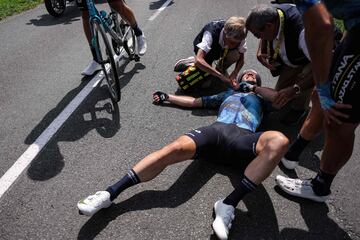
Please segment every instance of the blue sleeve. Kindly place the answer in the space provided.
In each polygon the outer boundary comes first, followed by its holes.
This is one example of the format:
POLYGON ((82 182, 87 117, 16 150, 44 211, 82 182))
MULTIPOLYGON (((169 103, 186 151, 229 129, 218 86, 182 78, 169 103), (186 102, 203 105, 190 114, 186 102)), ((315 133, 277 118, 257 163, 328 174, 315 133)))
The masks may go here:
POLYGON ((320 0, 295 0, 295 3, 299 11, 302 15, 311 7, 321 2, 320 0))
POLYGON ((216 108, 220 107, 220 106, 226 98, 233 94, 233 92, 232 90, 228 90, 215 95, 209 96, 203 96, 202 99, 203 107, 208 108, 216 108))

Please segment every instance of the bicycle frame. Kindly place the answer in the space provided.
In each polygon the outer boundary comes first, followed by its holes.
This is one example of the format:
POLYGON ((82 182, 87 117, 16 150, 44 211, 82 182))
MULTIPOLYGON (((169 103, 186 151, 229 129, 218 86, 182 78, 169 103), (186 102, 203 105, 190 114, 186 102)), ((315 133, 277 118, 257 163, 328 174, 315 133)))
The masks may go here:
MULTIPOLYGON (((89 23, 92 24, 92 21, 98 21, 104 28, 106 32, 110 34, 111 38, 115 40, 115 42, 120 45, 118 46, 123 46, 125 38, 129 32, 129 28, 123 35, 122 33, 119 28, 120 28, 120 23, 117 14, 111 6, 110 7, 111 11, 110 14, 103 16, 101 15, 95 6, 93 0, 86 0, 87 2, 88 9, 89 13, 89 23), (116 32, 111 28, 112 22, 116 28, 117 32, 116 32), (106 21, 106 19, 110 18, 111 16, 111 22, 106 21)), ((92 31, 92 27, 91 29, 90 27, 92 36, 91 44, 96 47, 96 40, 92 31)))

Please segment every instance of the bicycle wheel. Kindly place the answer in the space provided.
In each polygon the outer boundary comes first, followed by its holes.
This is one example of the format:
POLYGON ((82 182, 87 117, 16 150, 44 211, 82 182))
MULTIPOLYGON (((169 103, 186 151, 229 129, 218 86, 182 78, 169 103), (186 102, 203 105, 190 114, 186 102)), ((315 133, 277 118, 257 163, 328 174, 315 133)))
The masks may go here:
POLYGON ((101 64, 103 71, 104 76, 107 82, 107 84, 111 97, 114 101, 119 102, 121 97, 120 86, 117 70, 116 63, 115 63, 113 51, 110 45, 105 31, 102 25, 96 20, 93 20, 91 26, 92 26, 94 35, 92 44, 95 44, 97 56, 97 61, 101 64))
POLYGON ((50 15, 55 16, 53 17, 58 17, 62 15, 65 11, 66 5, 66 0, 45 0, 45 6, 50 15))

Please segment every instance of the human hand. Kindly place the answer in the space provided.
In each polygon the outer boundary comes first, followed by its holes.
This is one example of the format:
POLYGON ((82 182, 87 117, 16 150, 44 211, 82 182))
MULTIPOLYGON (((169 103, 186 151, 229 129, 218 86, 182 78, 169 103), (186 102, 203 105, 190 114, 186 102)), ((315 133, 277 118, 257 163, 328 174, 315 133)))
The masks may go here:
POLYGON ((234 90, 238 90, 240 85, 239 84, 237 80, 235 79, 231 79, 230 82, 231 82, 231 86, 233 89, 234 90))
POLYGON ((338 124, 342 124, 342 122, 339 118, 348 118, 349 116, 339 111, 339 110, 344 109, 350 109, 353 107, 352 106, 348 104, 336 103, 332 98, 330 92, 330 82, 325 82, 327 83, 320 83, 316 85, 316 88, 317 94, 319 98, 320 104, 324 114, 325 121, 329 124, 333 121, 338 124))
POLYGON ((252 91, 254 86, 246 82, 240 82, 239 86, 238 91, 245 93, 251 92, 252 91))
POLYGON ((164 101, 168 100, 169 96, 169 95, 163 92, 159 91, 158 91, 154 93, 153 94, 153 103, 159 104, 164 102, 164 101))
POLYGON ((261 54, 257 54, 257 58, 260 63, 264 66, 270 70, 276 70, 276 67, 269 63, 269 61, 268 61, 270 57, 268 54, 264 53, 259 53, 261 54))

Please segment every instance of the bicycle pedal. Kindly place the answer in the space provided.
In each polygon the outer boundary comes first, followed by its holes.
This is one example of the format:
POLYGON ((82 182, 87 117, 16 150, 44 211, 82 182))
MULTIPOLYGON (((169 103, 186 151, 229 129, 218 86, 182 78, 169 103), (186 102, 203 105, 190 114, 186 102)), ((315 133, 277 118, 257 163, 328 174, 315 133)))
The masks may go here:
POLYGON ((134 57, 135 62, 139 62, 140 60, 140 56, 136 55, 134 57))

